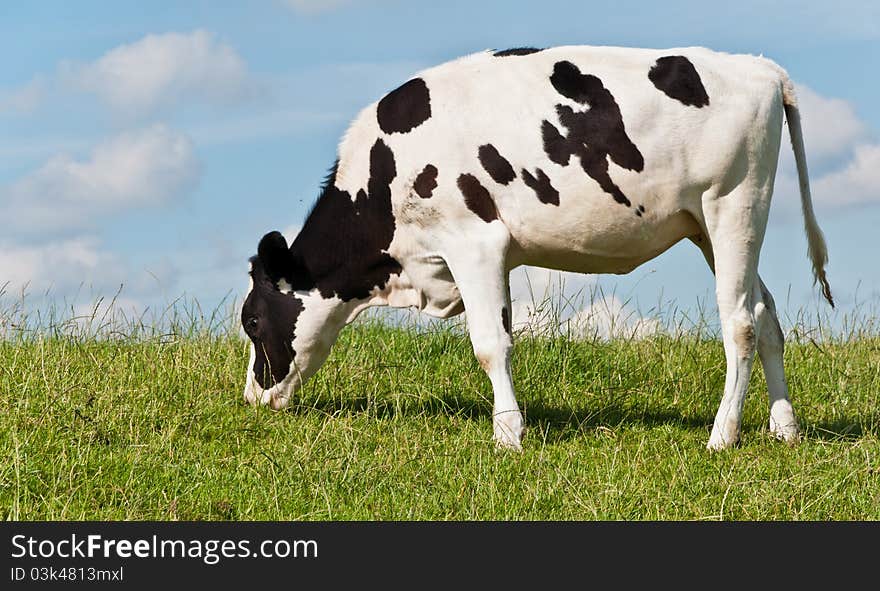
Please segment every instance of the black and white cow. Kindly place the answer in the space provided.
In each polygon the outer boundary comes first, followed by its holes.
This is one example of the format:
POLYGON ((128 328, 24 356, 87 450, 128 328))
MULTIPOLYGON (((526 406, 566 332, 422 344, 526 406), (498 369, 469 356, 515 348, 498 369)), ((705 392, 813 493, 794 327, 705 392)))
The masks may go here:
POLYGON ((771 297, 756 271, 777 169, 783 115, 788 123, 799 176, 802 209, 814 277, 833 306, 824 270, 828 252, 812 208, 799 116, 792 84, 785 71, 769 59, 690 48, 663 50, 576 46, 538 50, 529 48, 474 54, 424 71, 360 113, 339 145, 338 159, 300 233, 289 247, 279 232, 265 234, 251 263, 251 288, 242 307, 242 324, 252 343, 244 397, 248 401, 283 409, 299 386, 319 369, 342 328, 368 306, 414 307, 441 319, 466 311, 473 351, 491 381, 494 394, 494 438, 500 446, 520 449, 523 424, 510 373, 511 349, 509 271, 522 264, 586 273, 627 273, 686 238, 698 245, 714 273, 727 367, 724 391, 708 444, 709 449, 728 448, 739 439, 743 404, 756 350, 764 367, 769 390, 770 429, 780 440, 795 441, 799 432, 783 372, 783 338, 771 297))

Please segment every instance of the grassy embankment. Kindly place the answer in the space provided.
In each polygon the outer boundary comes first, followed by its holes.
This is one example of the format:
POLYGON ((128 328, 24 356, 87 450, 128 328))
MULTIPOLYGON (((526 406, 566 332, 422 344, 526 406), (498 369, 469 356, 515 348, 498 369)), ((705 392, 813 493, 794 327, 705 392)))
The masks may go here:
POLYGON ((513 374, 528 426, 523 454, 495 452, 491 440, 491 393, 461 328, 406 330, 368 321, 346 328, 327 363, 286 413, 245 406, 240 397, 248 351, 235 331, 174 330, 169 334, 105 331, 97 339, 50 329, 0 339, 0 517, 7 519, 504 519, 772 519, 817 520, 880 519, 880 338, 870 334, 817 342, 790 329, 785 365, 805 438, 793 448, 769 437, 765 383, 758 363, 746 405, 742 445, 721 454, 704 449, 725 378, 721 342, 691 334, 607 341, 518 335, 513 374))

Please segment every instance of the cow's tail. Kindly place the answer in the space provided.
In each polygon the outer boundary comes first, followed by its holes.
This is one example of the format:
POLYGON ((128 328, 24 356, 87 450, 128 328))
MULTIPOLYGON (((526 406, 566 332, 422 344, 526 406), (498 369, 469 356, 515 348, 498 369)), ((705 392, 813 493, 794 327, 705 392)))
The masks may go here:
POLYGON ((816 220, 812 201, 799 111, 793 85, 787 75, 783 74, 782 87, 783 104, 793 151, 797 168, 804 225, 808 243, 808 254, 813 266, 814 283, 818 281, 821 286, 823 295, 833 308, 834 302, 824 268, 828 260, 827 247, 824 236, 816 220))

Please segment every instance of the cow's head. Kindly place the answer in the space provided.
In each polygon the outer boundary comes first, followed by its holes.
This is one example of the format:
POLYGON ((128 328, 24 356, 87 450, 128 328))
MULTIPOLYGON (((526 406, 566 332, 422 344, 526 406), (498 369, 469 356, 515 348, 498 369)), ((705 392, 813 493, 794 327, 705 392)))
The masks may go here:
POLYGON ((305 268, 299 264, 289 248, 285 239, 279 232, 271 232, 263 237, 259 244, 257 256, 251 258, 251 287, 242 306, 241 319, 243 329, 251 341, 250 354, 244 397, 251 404, 268 404, 274 409, 281 409, 287 406, 293 393, 322 366, 348 315, 346 307, 338 298, 323 298, 316 288, 309 289, 311 281, 305 268))

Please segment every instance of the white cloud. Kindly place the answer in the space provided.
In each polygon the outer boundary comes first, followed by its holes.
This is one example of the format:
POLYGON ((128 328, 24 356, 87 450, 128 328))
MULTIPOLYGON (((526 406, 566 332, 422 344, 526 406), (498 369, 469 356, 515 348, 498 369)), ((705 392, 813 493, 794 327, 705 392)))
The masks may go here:
POLYGON ((566 320, 565 326, 575 338, 593 339, 597 338, 605 340, 617 338, 629 339, 650 337, 662 331, 662 324, 658 319, 642 317, 639 313, 623 303, 616 296, 601 296, 589 303, 587 307, 579 311, 566 320))
MULTIPOLYGON (((837 209, 858 204, 880 203, 880 145, 871 139, 871 129, 857 114, 851 103, 841 99, 822 96, 806 86, 797 85, 797 90, 813 198, 816 208, 832 212, 837 209)), ((774 209, 787 218, 800 215, 800 202, 796 168, 789 141, 782 141, 780 163, 775 185, 774 209)))
POLYGON ((534 299, 539 301, 546 298, 561 295, 570 298, 581 295, 591 286, 595 284, 596 276, 584 274, 558 271, 540 267, 522 266, 511 272, 510 277, 511 295, 513 299, 534 299))
POLYGON ((107 215, 129 208, 163 203, 194 188, 200 174, 200 167, 192 142, 185 136, 163 125, 155 125, 148 128, 120 134, 97 145, 88 159, 80 161, 67 154, 60 154, 0 193, 0 201, 17 221, 15 231, 23 233, 36 230, 73 228, 89 225, 92 218, 107 215))
POLYGON ((596 283, 597 276, 572 273, 534 267, 521 267, 510 274, 513 330, 524 331, 531 334, 566 334, 578 338, 643 338, 657 333, 662 328, 659 320, 642 317, 637 311, 614 295, 605 295, 596 283))
POLYGON ((86 336, 110 336, 114 335, 124 337, 130 334, 135 325, 134 321, 143 317, 149 327, 152 320, 148 314, 149 306, 139 299, 125 296, 119 292, 112 294, 102 295, 93 297, 87 301, 79 301, 71 305, 69 314, 64 316, 62 322, 64 333, 86 336))
MULTIPOLYGON (((880 204, 880 144, 869 142, 854 143, 847 147, 848 155, 841 163, 822 174, 813 173, 815 168, 810 168, 811 193, 815 207, 827 214, 859 204, 880 204)), ((774 209, 787 218, 800 216, 800 200, 796 169, 794 163, 788 158, 782 158, 775 182, 774 197, 774 209)), ((807 159, 809 163, 811 156, 808 147, 807 159)))
POLYGON ((68 334, 97 334, 115 330, 127 332, 131 320, 140 318, 148 308, 140 299, 124 295, 123 291, 131 291, 125 283, 128 274, 125 263, 115 255, 100 248, 97 240, 92 237, 79 237, 34 246, 0 243, 0 340, 17 333, 25 327, 35 329, 52 327, 68 334))
POLYGON ((12 136, 0 137, 0 167, 6 166, 14 167, 20 163, 43 159, 52 154, 63 151, 79 151, 88 149, 90 142, 80 137, 56 135, 51 136, 12 136))
POLYGON ((822 96, 805 85, 796 85, 796 90, 804 135, 804 140, 809 160, 814 163, 836 156, 851 150, 854 144, 866 136, 867 125, 858 117, 852 104, 842 99, 822 96))
POLYGON ((546 268, 522 266, 510 272, 510 286, 512 305, 512 321, 515 329, 525 329, 535 332, 541 332, 558 327, 563 318, 568 317, 582 308, 595 284, 596 276, 556 271, 546 268))
POLYGON ((880 144, 859 144, 854 149, 854 155, 851 161, 843 168, 823 176, 814 182, 813 191, 818 204, 830 207, 836 207, 852 205, 860 203, 880 203, 880 144))
POLYGON ((176 290, 176 268, 168 261, 159 260, 140 265, 102 246, 95 236, 80 236, 72 239, 51 240, 38 244, 19 244, 8 241, 0 241, 0 340, 14 333, 17 327, 46 328, 49 323, 67 333, 91 334, 128 333, 134 320, 144 319, 148 327, 180 294, 176 290))
POLYGON ((226 103, 239 99, 247 92, 248 76, 246 63, 232 47, 217 40, 214 34, 203 30, 197 30, 190 33, 151 34, 133 43, 114 48, 93 63, 83 64, 64 62, 60 67, 62 81, 73 88, 94 93, 117 112, 128 115, 144 115, 182 101, 202 101, 208 103, 226 103))
POLYGON ((50 289, 58 294, 75 290, 93 277, 99 278, 103 284, 99 287, 108 287, 110 278, 119 278, 124 276, 123 268, 119 260, 111 254, 99 250, 96 239, 89 237, 79 237, 73 239, 47 243, 35 246, 10 244, 0 244, 0 287, 5 286, 4 291, 8 294, 13 294, 23 291, 33 294, 40 294, 50 289))

